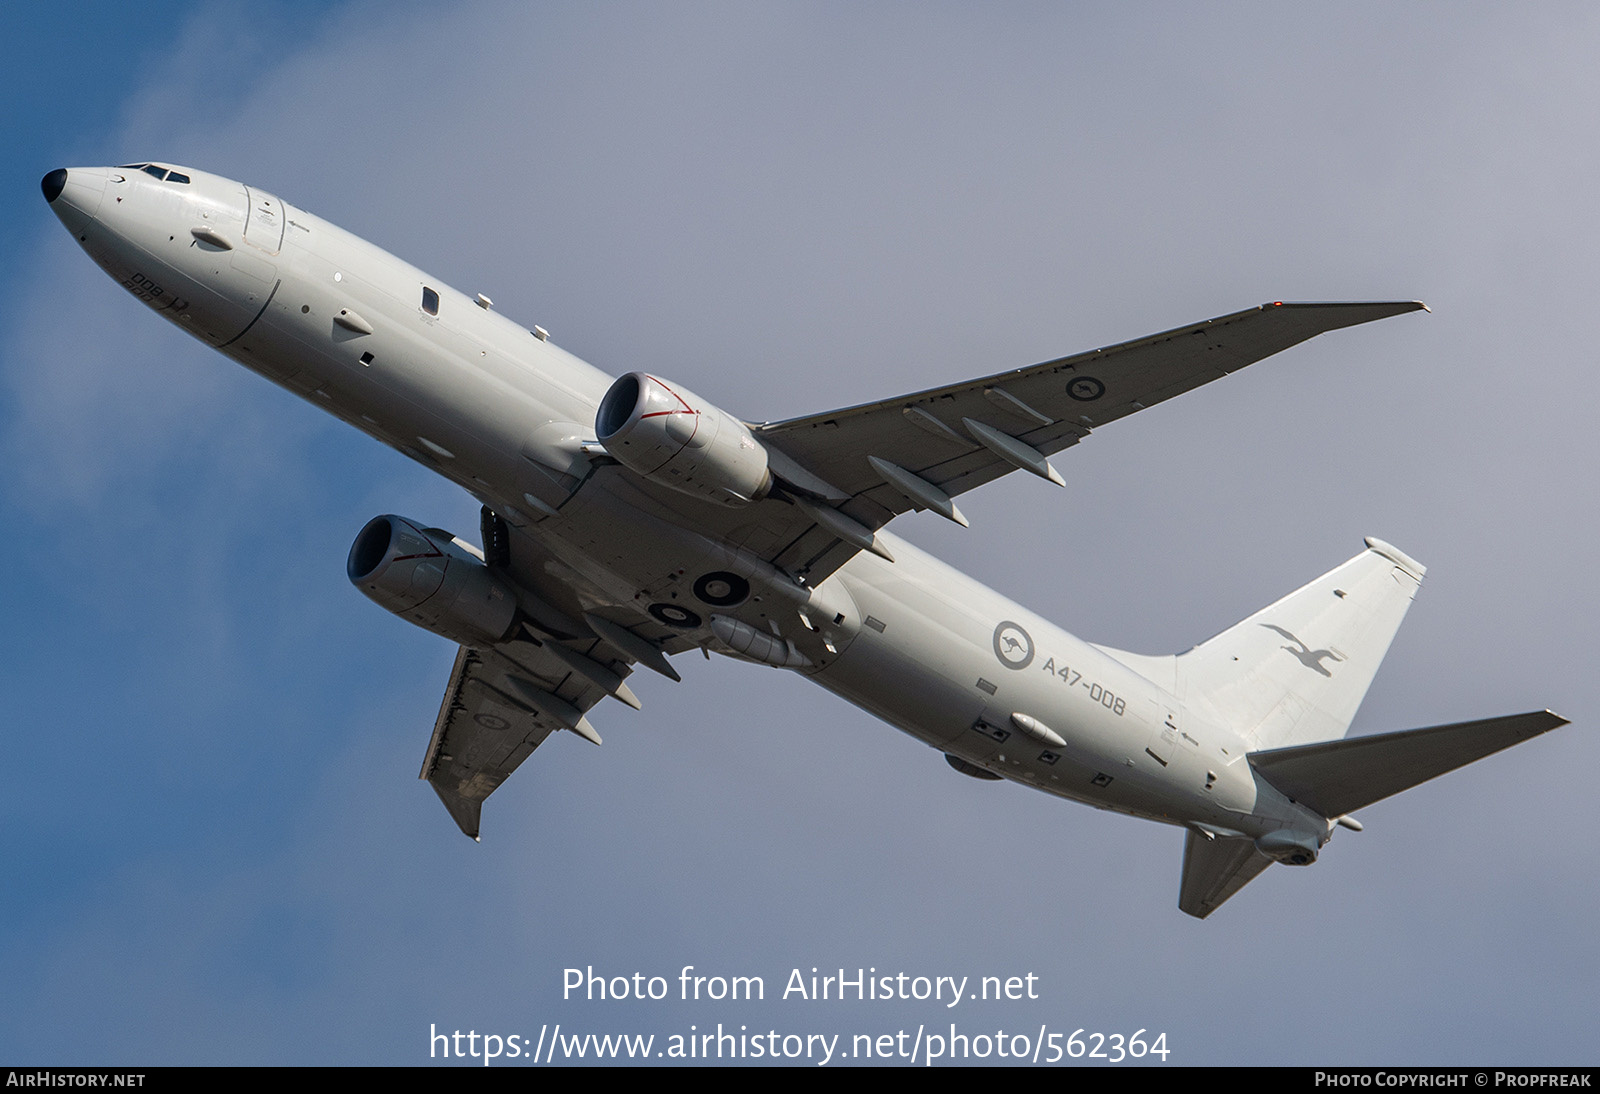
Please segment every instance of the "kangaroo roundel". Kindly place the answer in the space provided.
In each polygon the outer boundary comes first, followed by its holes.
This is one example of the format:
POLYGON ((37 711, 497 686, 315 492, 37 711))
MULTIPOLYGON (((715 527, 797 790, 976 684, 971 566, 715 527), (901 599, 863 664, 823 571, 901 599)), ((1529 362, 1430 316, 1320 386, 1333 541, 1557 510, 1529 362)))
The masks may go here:
POLYGON ((1024 669, 1032 663, 1035 651, 1033 640, 1026 630, 1016 623, 1009 621, 1004 621, 996 626, 993 637, 993 646, 995 654, 1002 664, 1011 669, 1024 669))

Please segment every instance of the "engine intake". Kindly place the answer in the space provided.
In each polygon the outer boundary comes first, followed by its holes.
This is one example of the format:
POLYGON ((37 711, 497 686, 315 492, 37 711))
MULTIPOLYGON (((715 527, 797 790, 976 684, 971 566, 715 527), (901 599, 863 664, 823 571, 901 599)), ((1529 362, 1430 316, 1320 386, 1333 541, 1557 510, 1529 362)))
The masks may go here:
POLYGON ((765 497, 772 485, 766 450, 743 422, 700 399, 683 388, 636 371, 618 378, 603 398, 596 417, 596 435, 611 456, 641 476, 680 492, 734 508, 765 497))
POLYGON ((463 645, 482 648, 494 645, 508 637, 517 623, 517 596, 461 541, 442 529, 424 528, 409 519, 385 514, 369 521, 354 540, 347 561, 347 574, 354 585, 382 607, 425 629, 463 645))

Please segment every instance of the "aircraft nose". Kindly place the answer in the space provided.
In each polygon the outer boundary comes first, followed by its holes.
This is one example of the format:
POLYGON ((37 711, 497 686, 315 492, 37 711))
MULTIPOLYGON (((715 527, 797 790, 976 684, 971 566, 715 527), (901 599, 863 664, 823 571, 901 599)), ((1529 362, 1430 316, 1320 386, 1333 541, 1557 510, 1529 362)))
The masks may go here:
POLYGON ((41 182, 41 189, 52 210, 75 237, 81 236, 99 213, 110 173, 106 168, 59 168, 44 176, 41 182))
POLYGON ((64 168, 59 168, 45 175, 41 181, 41 187, 47 202, 53 204, 65 188, 68 177, 68 171, 64 168))

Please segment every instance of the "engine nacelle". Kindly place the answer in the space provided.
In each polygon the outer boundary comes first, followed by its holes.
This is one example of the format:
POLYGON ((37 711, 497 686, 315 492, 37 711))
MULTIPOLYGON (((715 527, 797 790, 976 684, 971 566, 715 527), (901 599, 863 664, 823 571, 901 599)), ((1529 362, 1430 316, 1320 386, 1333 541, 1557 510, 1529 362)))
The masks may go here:
POLYGON ((620 377, 603 397, 596 419, 597 436, 610 455, 642 477, 683 493, 731 507, 741 506, 764 497, 772 486, 766 450, 741 421, 701 400, 683 388, 636 371, 620 377))
POLYGON ((472 553, 442 529, 424 528, 415 522, 393 515, 383 515, 370 520, 354 540, 347 562, 347 574, 354 585, 382 607, 427 630, 469 647, 488 647, 508 638, 517 621, 517 597, 472 553))

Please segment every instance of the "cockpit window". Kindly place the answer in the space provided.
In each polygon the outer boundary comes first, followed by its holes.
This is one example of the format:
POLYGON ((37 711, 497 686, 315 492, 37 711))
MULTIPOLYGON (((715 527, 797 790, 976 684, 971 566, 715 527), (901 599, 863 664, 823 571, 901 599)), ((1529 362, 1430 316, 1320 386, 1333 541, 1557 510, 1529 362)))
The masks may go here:
POLYGON ((422 291, 422 309, 430 315, 438 316, 440 300, 438 293, 434 290, 425 286, 422 291))
POLYGON ((157 179, 182 184, 191 184, 191 179, 188 175, 175 171, 171 171, 156 164, 129 164, 127 165, 119 165, 119 170, 127 170, 142 171, 157 179))

